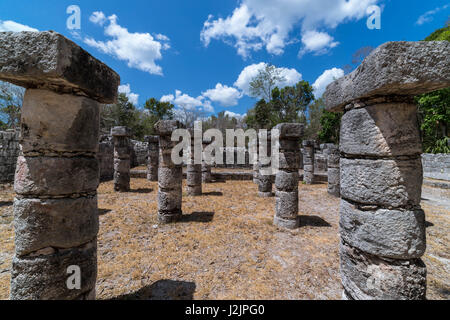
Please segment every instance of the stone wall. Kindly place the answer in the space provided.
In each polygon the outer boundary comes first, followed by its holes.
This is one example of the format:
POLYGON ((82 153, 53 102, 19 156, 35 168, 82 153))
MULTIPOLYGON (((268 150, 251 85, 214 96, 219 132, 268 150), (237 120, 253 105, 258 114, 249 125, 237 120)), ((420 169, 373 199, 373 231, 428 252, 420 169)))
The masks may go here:
POLYGON ((146 159, 147 159, 148 147, 148 143, 134 140, 130 140, 131 146, 133 147, 131 153, 131 167, 144 166, 147 164, 146 159))
POLYGON ((450 154, 422 154, 422 161, 424 174, 424 178, 429 178, 450 181, 450 154))
POLYGON ((13 182, 15 173, 17 158, 19 154, 19 131, 7 131, 3 132, 0 132, 0 183, 13 182))

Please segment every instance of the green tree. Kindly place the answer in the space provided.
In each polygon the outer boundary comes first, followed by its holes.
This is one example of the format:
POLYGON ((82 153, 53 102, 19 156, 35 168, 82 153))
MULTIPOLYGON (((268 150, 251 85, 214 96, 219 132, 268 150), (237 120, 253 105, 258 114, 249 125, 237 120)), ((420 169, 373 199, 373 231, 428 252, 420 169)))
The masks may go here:
POLYGON ((308 106, 314 99, 313 89, 307 81, 300 81, 294 86, 288 86, 280 90, 276 87, 272 92, 272 98, 271 103, 275 118, 275 123, 298 122, 306 122, 305 114, 308 106))
POLYGON ((154 126, 159 120, 168 120, 173 119, 174 115, 173 108, 174 110, 174 105, 168 102, 162 102, 154 98, 152 98, 145 101, 144 108, 147 112, 147 114, 142 114, 142 119, 143 125, 145 129, 143 130, 149 135, 154 135, 156 134, 154 126))
POLYGON ((331 143, 338 144, 340 137, 340 128, 342 113, 334 113, 323 110, 322 118, 321 116, 320 121, 321 128, 318 135, 319 140, 323 143, 331 143))
POLYGON ((319 140, 319 133, 322 129, 321 124, 321 120, 325 107, 322 98, 320 98, 311 103, 308 107, 308 118, 307 125, 305 129, 305 138, 308 140, 319 140))
POLYGON ((258 74, 250 83, 250 95, 256 98, 261 98, 268 102, 270 101, 272 96, 272 92, 278 83, 286 81, 285 77, 281 76, 281 70, 270 64, 266 64, 264 69, 259 70, 258 74))

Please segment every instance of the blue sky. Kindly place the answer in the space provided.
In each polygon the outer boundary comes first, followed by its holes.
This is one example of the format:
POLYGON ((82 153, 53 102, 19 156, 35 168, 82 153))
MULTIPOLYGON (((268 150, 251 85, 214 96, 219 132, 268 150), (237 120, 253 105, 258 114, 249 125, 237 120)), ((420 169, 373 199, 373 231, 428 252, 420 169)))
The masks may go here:
POLYGON ((87 1, 44 0, 34 1, 1 0, 0 5, 0 31, 41 30, 54 30, 68 37, 121 74, 122 90, 140 107, 149 98, 153 97, 173 102, 178 108, 197 109, 209 114, 225 111, 242 115, 257 101, 248 95, 248 84, 251 79, 266 62, 278 67, 287 80, 284 84, 293 84, 302 78, 315 85, 316 92, 319 96, 329 82, 343 74, 343 66, 351 63, 353 52, 364 46, 377 46, 387 41, 412 41, 421 40, 435 30, 443 26, 450 15, 450 2, 446 0, 411 1, 399 0, 231 0, 222 1, 214 0, 117 1, 113 0, 87 1), (69 30, 66 23, 69 16, 66 11, 70 5, 77 5, 81 10, 80 29, 69 30), (369 29, 366 22, 373 11, 367 13, 367 8, 374 5, 381 7, 381 29, 369 29))

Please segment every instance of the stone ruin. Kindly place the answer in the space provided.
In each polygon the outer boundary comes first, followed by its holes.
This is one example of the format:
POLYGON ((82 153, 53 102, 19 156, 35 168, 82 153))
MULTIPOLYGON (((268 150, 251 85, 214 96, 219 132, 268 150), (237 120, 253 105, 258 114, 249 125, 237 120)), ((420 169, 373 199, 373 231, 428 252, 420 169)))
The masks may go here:
POLYGON ((450 86, 450 42, 389 42, 379 47, 352 73, 329 85, 323 97, 328 111, 344 111, 341 127, 340 144, 340 174, 341 184, 340 231, 341 241, 340 254, 342 283, 344 287, 344 299, 426 299, 426 267, 421 259, 426 249, 425 228, 425 215, 420 206, 422 185, 421 141, 417 118, 417 108, 414 102, 414 96, 450 86))
MULTIPOLYGON (((188 196, 198 196, 202 195, 202 164, 197 164, 194 162, 195 156, 195 144, 201 144, 203 147, 203 139, 199 140, 196 137, 195 133, 196 129, 192 130, 193 129, 189 130, 191 138, 190 147, 187 164, 187 188, 186 192, 188 196)), ((202 132, 200 130, 199 134, 200 138, 202 136, 202 132)), ((201 153, 199 156, 202 157, 201 153)))
POLYGON ((304 140, 303 143, 303 161, 304 177, 303 181, 307 184, 310 185, 314 183, 314 170, 315 148, 314 149, 315 142, 312 140, 304 140))
POLYGON ((99 103, 115 103, 117 96, 117 91, 120 79, 116 73, 68 39, 55 32, 25 32, 17 33, 0 33, 0 79, 26 88, 22 110, 20 146, 21 152, 18 158, 15 179, 14 223, 15 231, 15 253, 12 265, 10 298, 15 299, 95 299, 95 286, 97 274, 97 235, 99 226, 97 202, 97 189, 99 182, 99 168, 96 156, 99 138, 99 103), (71 291, 66 284, 69 265, 80 267, 81 288, 71 291))
MULTIPOLYGON (((257 166, 258 170, 256 182, 258 186, 258 196, 264 198, 271 197, 273 196, 272 187, 273 186, 272 179, 272 172, 271 167, 272 163, 270 162, 264 163, 259 160, 257 166)), ((260 144, 260 148, 265 151, 265 156, 269 158, 272 154, 271 149, 272 149, 271 142, 272 144, 271 136, 271 132, 266 132, 260 131, 258 134, 258 141, 264 141, 264 143, 260 144)))
MULTIPOLYGON (((94 299, 97 273, 97 235, 99 227, 97 195, 102 157, 97 155, 99 148, 99 103, 115 103, 120 79, 116 73, 69 40, 54 32, 0 33, 0 79, 26 88, 22 112, 20 147, 15 176, 14 226, 15 230, 15 248, 11 276, 11 299, 94 299), (81 274, 81 289, 69 290, 67 282, 69 266, 78 266, 81 274)), ((413 96, 450 86, 450 42, 391 42, 383 45, 374 51, 355 72, 330 84, 324 96, 328 111, 345 111, 342 121, 340 149, 328 147, 326 152, 329 184, 329 193, 342 197, 340 209, 340 259, 344 299, 424 299, 426 292, 426 267, 420 258, 425 251, 425 216, 420 206, 422 181, 421 142, 413 96)), ((275 178, 275 226, 291 229, 299 226, 298 212, 300 153, 299 142, 303 134, 303 126, 299 124, 281 124, 276 127, 280 132, 279 147, 280 151, 279 168, 275 178)), ((182 218, 182 165, 172 163, 171 153, 177 142, 171 142, 171 133, 182 126, 177 120, 159 121, 155 126, 159 136, 158 187, 158 218, 161 223, 175 222, 182 218)), ((115 183, 118 191, 129 191, 130 146, 127 129, 113 128, 115 183)), ((304 141, 304 161, 306 182, 313 183, 316 142, 304 141)), ((153 151, 151 180, 155 178, 155 137, 149 139, 148 152, 153 151)), ((190 170, 196 174, 192 179, 198 182, 199 170, 190 170)), ((198 184, 187 184, 197 189, 198 184)))
POLYGON ((157 136, 148 136, 144 138, 148 144, 147 165, 147 179, 150 181, 158 181, 159 156, 159 137, 157 136))
MULTIPOLYGON (((212 180, 212 175, 211 168, 212 166, 205 161, 205 157, 202 153, 202 183, 211 183, 213 179, 212 180)), ((204 138, 202 141, 202 147, 204 151, 206 147, 212 143, 212 141, 213 140, 204 138)))
POLYGON ((0 183, 8 183, 14 181, 14 176, 16 167, 17 159, 19 155, 19 139, 20 131, 12 130, 6 131, 0 131, 0 183))

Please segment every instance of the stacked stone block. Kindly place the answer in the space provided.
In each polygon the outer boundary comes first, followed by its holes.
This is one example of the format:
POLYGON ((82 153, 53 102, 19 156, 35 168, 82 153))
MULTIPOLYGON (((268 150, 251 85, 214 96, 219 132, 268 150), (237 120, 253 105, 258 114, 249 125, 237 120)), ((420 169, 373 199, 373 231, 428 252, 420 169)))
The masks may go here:
POLYGON ((147 165, 147 179, 150 181, 158 181, 159 156, 159 137, 157 136, 148 136, 144 138, 148 144, 147 165))
POLYGON ((314 156, 315 156, 314 148, 315 142, 312 140, 304 140, 303 143, 303 151, 304 149, 303 158, 303 166, 304 172, 303 181, 307 184, 313 184, 314 180, 314 169, 315 165, 314 164, 315 160, 314 156))
MULTIPOLYGON (((202 163, 196 164, 195 161, 195 143, 202 143, 202 140, 196 139, 195 130, 190 130, 191 141, 190 150, 187 167, 187 182, 186 180, 187 187, 186 191, 188 196, 198 196, 202 195, 202 163)), ((202 134, 200 130, 198 133, 201 138, 202 134)))
POLYGON ((296 123, 282 123, 273 128, 279 132, 279 160, 274 162, 279 168, 275 178, 276 198, 276 211, 273 223, 277 226, 290 229, 296 229, 299 225, 298 212, 299 200, 298 195, 299 169, 300 159, 299 154, 300 152, 299 143, 304 131, 303 125, 296 123))
POLYGON ((328 193, 337 197, 340 197, 340 153, 338 147, 333 145, 328 147, 327 151, 328 183, 328 193))
MULTIPOLYGON (((272 172, 271 168, 272 164, 271 162, 264 163, 259 161, 258 168, 258 176, 257 180, 258 186, 258 196, 264 198, 271 197, 273 196, 272 187, 273 183, 272 182, 272 172)), ((264 148, 266 149, 265 153, 268 158, 272 157, 271 156, 271 133, 269 132, 263 134, 261 131, 258 134, 258 139, 260 142, 260 147, 264 148)))
MULTIPOLYGON (((212 166, 205 161, 205 158, 202 152, 202 183, 211 183, 212 181, 212 177, 211 168, 212 166)), ((211 139, 203 139, 202 141, 202 145, 203 151, 210 143, 211 145, 211 139)))
POLYGON ((14 177, 18 154, 19 156, 19 138, 20 132, 13 130, 9 130, 4 132, 0 132, 0 183, 6 183, 14 181, 14 177))
POLYGON ((115 127, 111 129, 111 134, 113 138, 114 144, 114 190, 117 192, 126 192, 130 191, 130 166, 131 157, 130 138, 129 140, 130 133, 127 127, 115 127))
POLYGON ((257 161, 256 161, 252 164, 253 170, 253 183, 258 184, 259 169, 259 165, 258 158, 259 160, 258 154, 259 156, 259 150, 258 139, 254 139, 249 141, 249 150, 253 148, 256 148, 257 156, 257 161))
POLYGON ((172 149, 179 143, 171 141, 172 132, 177 129, 182 128, 181 124, 177 121, 173 120, 161 120, 154 126, 159 136, 159 162, 158 183, 159 187, 158 194, 158 219, 160 223, 169 223, 179 221, 182 215, 182 163, 178 164, 173 163, 172 158, 171 159, 172 149))
POLYGON ((69 40, 54 32, 25 32, 17 33, 0 33, 0 80, 7 81, 27 88, 24 98, 21 116, 21 153, 18 158, 15 179, 14 221, 15 235, 15 253, 12 264, 10 298, 15 299, 95 299, 95 285, 97 273, 97 240, 98 226, 97 189, 99 182, 99 169, 97 157, 99 130, 99 103, 115 103, 120 79, 116 73, 69 40), (73 276, 80 278, 80 286, 69 279, 74 266, 77 270, 73 276))
POLYGON ((344 295, 346 299, 426 299, 426 268, 421 258, 426 249, 425 230, 425 216, 420 206, 422 181, 422 171, 421 156, 422 148, 417 118, 417 108, 414 104, 414 96, 420 94, 450 86, 450 42, 389 42, 376 49, 355 72, 330 84, 324 96, 327 109, 331 111, 345 111, 341 126, 341 199, 340 220, 341 247, 340 252, 342 282, 345 290, 344 295))

